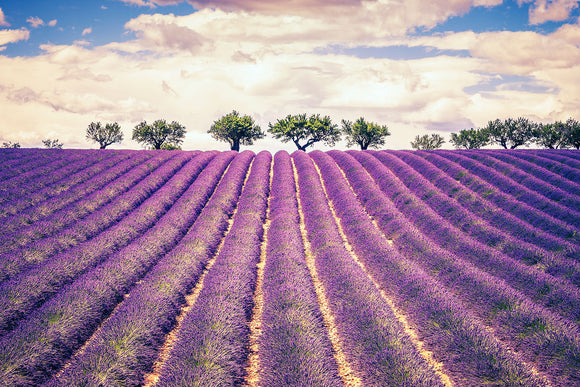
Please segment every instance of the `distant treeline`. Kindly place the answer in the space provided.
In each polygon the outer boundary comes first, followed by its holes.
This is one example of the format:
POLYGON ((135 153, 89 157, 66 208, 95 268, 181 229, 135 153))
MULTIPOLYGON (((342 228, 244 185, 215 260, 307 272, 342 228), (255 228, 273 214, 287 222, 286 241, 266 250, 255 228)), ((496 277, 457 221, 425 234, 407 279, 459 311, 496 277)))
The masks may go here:
MULTIPOLYGON (((556 121, 552 123, 537 123, 523 117, 489 121, 486 127, 465 129, 450 134, 450 142, 456 149, 477 149, 489 145, 499 145, 506 149, 513 149, 534 144, 543 148, 556 149, 571 148, 580 149, 580 123, 571 117, 566 121, 556 121)), ((343 119, 340 126, 332 122, 329 116, 300 114, 290 115, 268 124, 268 131, 274 138, 284 142, 293 142, 299 150, 305 151, 314 144, 320 142, 332 147, 344 137, 348 147, 358 146, 362 151, 371 148, 379 149, 385 145, 386 137, 391 134, 387 126, 368 121, 362 117, 353 122, 343 119)), ((231 150, 239 151, 241 145, 253 145, 254 141, 264 138, 266 134, 250 115, 242 115, 234 110, 215 121, 207 132, 216 140, 229 143, 231 150)), ((134 127, 131 138, 149 149, 179 150, 186 133, 186 127, 175 121, 170 123, 160 118, 149 125, 145 120, 134 127)), ((122 142, 123 134, 118 122, 103 124, 93 121, 86 130, 86 139, 98 143, 101 150, 112 144, 122 142)), ((426 134, 415 138, 409 143, 413 149, 439 149, 446 141, 440 134, 426 134)), ((47 139, 42 141, 46 148, 62 148, 63 144, 57 139, 47 139)), ((2 148, 20 148, 20 143, 7 141, 2 144, 2 148)))

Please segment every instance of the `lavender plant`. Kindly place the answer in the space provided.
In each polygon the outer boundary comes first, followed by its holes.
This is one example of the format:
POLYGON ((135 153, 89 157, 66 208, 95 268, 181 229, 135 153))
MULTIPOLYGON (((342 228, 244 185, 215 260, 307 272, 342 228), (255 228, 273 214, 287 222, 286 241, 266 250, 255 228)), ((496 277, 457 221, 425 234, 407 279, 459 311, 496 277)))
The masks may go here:
MULTIPOLYGON (((429 241, 422 241, 413 235, 422 235, 415 230, 403 231, 405 225, 402 221, 396 234, 395 244, 401 253, 418 263, 436 278, 439 283, 450 289, 473 311, 500 333, 500 337, 517 347, 531 359, 535 358, 536 347, 551 348, 543 353, 550 360, 540 361, 543 370, 550 373, 553 379, 566 383, 576 383, 575 370, 579 359, 577 355, 580 344, 578 327, 569 320, 564 319, 535 304, 524 295, 512 289, 509 284, 469 264, 463 256, 452 255, 429 241), (559 361, 564 353, 567 361, 559 361)), ((376 219, 381 230, 392 230, 392 224, 387 224, 381 214, 391 214, 397 210, 387 203, 369 176, 356 167, 356 163, 344 153, 330 152, 348 176, 353 188, 367 211, 376 219)), ((575 294, 572 299, 568 299, 565 304, 571 303, 576 319, 579 313, 580 297, 577 288, 569 287, 559 291, 560 298, 575 294)))
MULTIPOLYGON (((319 152, 312 152, 311 156, 319 166, 330 199, 334 205, 345 233, 355 252, 367 269, 369 273, 402 310, 411 317, 421 333, 424 341, 450 372, 456 383, 473 385, 491 382, 506 385, 545 385, 539 377, 535 376, 531 368, 487 330, 480 320, 475 317, 458 299, 417 265, 397 252, 373 224, 345 180, 337 166, 329 156, 319 152)), ((344 169, 345 173, 354 170, 344 169)))
POLYGON ((466 169, 454 162, 434 153, 420 152, 416 153, 423 157, 441 169, 445 171, 448 175, 456 177, 461 184, 475 192, 484 199, 492 203, 505 211, 535 227, 553 235, 566 240, 577 245, 580 244, 580 235, 574 226, 565 223, 545 214, 541 211, 517 200, 510 196, 502 192, 495 186, 484 181, 471 173, 467 173, 466 169))
MULTIPOLYGON (((303 204, 305 223, 320 279, 325 288, 331 310, 336 321, 338 333, 344 345, 345 355, 366 382, 372 385, 394 385, 435 386, 443 384, 431 365, 421 356, 401 324, 369 277, 360 266, 355 263, 346 249, 328 204, 317 172, 310 158, 304 152, 294 152, 293 157, 298 171, 300 191, 299 197, 303 204)), ((369 239, 363 243, 373 243, 369 239)))
MULTIPOLYGON (((97 236, 111 227, 118 227, 117 223, 130 216, 131 212, 136 209, 149 197, 160 188, 190 159, 192 155, 167 159, 167 153, 163 153, 160 157, 153 157, 132 170, 128 175, 123 176, 103 189, 74 204, 69 206, 37 223, 23 230, 14 232, 12 238, 13 244, 20 243, 24 245, 10 251, 0 254, 0 281, 17 274, 25 268, 40 264, 55 254, 63 251, 97 236), (115 199, 99 209, 100 205, 112 199, 115 195, 119 195, 115 199), (85 215, 84 219, 76 219, 85 215), (87 211, 93 211, 88 216, 87 211)), ((207 157, 201 157, 203 167, 210 159, 211 153, 207 157)), ((9 241, 4 244, 10 246, 9 241)))
MULTIPOLYGON (((155 232, 163 234, 162 225, 168 226, 172 223, 160 222, 171 208, 174 216, 175 201, 191 189, 190 185, 206 163, 202 160, 192 160, 177 174, 128 217, 104 233, 61 254, 57 254, 40 266, 33 267, 21 273, 0 285, 0 302, 2 306, 0 314, 0 335, 12 328, 17 321, 58 291, 63 286, 73 280, 84 272, 102 262, 106 263, 111 256, 119 256, 118 250, 131 252, 135 250, 139 239, 155 232)), ((218 166, 204 170, 204 179, 191 187, 200 185, 205 192, 212 191, 221 173, 218 166)), ((224 154, 216 163, 222 163, 229 162, 228 155, 224 154)), ((165 229, 171 236, 175 231, 176 226, 170 226, 165 229)), ((147 246, 137 245, 141 248, 147 248, 147 246)), ((187 214, 194 217, 197 213, 187 214)), ((184 219, 176 224, 182 224, 184 219)), ((202 196, 196 200, 202 200, 202 196)))
POLYGON ((259 383, 263 386, 296 385, 314 385, 337 386, 342 384, 338 376, 337 364, 333 357, 332 346, 322 316, 311 276, 306 262, 305 249, 300 230, 300 222, 292 164, 290 157, 287 152, 278 152, 274 159, 270 212, 271 225, 268 231, 268 242, 266 248, 266 261, 263 284, 264 302, 261 331, 258 347, 259 359, 259 383))
MULTIPOLYGON (((217 185, 225 169, 234 156, 234 152, 220 153, 200 174, 193 184, 186 184, 185 188, 173 188, 182 195, 172 198, 170 206, 163 217, 157 217, 155 225, 132 243, 114 254, 108 259, 82 275, 69 285, 61 288, 56 295, 37 309, 24 321, 0 340, 0 376, 6 384, 26 385, 37 384, 53 374, 73 352, 85 342, 100 323, 124 297, 128 290, 177 244, 196 219, 217 185)), ((173 185, 168 183, 163 188, 173 185)), ((122 346, 123 342, 116 344, 122 346)))
POLYGON ((510 196, 512 201, 515 199, 519 202, 524 203, 537 210, 556 219, 568 224, 580 231, 580 214, 565 207, 557 203, 553 203, 545 198, 513 181, 494 169, 487 167, 478 162, 467 157, 458 152, 442 151, 439 154, 469 169, 472 174, 481 178, 494 186, 498 193, 502 192, 510 196))
MULTIPOLYGON (((227 227, 228 221, 236 206, 249 165, 254 155, 248 151, 239 155, 232 163, 220 183, 192 226, 176 246, 162 258, 156 264, 131 291, 129 295, 91 339, 84 350, 60 376, 54 379, 50 385, 67 386, 78 383, 90 384, 97 380, 102 384, 140 385, 143 381, 143 376, 152 366, 157 356, 157 351, 164 341, 166 334, 172 326, 188 291, 199 279, 204 267, 215 253, 227 227)), ((225 319, 232 317, 226 314, 225 319)), ((206 327, 211 331, 211 325, 206 327)))

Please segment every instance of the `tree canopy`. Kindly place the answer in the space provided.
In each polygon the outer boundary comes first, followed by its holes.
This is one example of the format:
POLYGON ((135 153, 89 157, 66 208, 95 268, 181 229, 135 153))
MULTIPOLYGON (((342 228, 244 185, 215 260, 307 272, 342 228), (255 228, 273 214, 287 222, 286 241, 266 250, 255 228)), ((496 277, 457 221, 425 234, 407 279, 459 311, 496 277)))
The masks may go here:
POLYGON ((91 122, 87 128, 86 134, 86 138, 93 141, 99 143, 100 149, 104 149, 108 146, 118 142, 119 144, 123 139, 123 134, 119 125, 117 122, 112 123, 108 123, 103 127, 100 122, 91 122))
POLYGON ((471 128, 472 129, 464 129, 457 133, 452 133, 450 141, 457 149, 461 148, 466 149, 478 149, 488 144, 489 142, 489 137, 488 132, 484 130, 471 128))
POLYGON ((430 135, 426 134, 421 136, 417 135, 411 143, 412 149, 423 150, 432 150, 440 148, 445 142, 442 136, 438 134, 432 134, 430 135))
POLYGON ((239 151, 241 145, 252 145, 254 141, 265 137, 265 133, 261 129, 259 125, 255 124, 253 118, 247 115, 242 116, 235 110, 230 113, 223 116, 218 120, 216 120, 208 131, 215 140, 228 142, 232 150, 239 151))
POLYGON ((514 149, 520 146, 527 145, 534 139, 536 125, 528 119, 523 117, 520 117, 516 119, 508 118, 502 122, 499 118, 494 121, 489 121, 487 126, 483 130, 487 131, 491 142, 501 145, 504 149, 514 149))
POLYGON ((42 140, 44 147, 51 149, 62 149, 64 144, 62 143, 57 139, 44 139, 46 140, 42 140))
POLYGON ((152 149, 163 149, 172 146, 175 150, 182 143, 185 136, 186 131, 184 126, 175 121, 169 124, 164 119, 159 119, 149 125, 146 121, 143 121, 136 126, 133 130, 132 139, 149 147, 152 149))
POLYGON ((580 149, 580 122, 574 119, 570 118, 565 122, 565 133, 566 141, 567 145, 576 149, 580 149))
POLYGON ((566 132, 566 124, 560 121, 557 121, 553 123, 543 124, 539 124, 535 126, 534 133, 534 142, 541 146, 546 148, 553 149, 564 148, 568 146, 566 132))
POLYGON ((329 115, 322 118, 318 114, 307 117, 305 113, 298 115, 291 115, 279 120, 274 124, 269 123, 269 127, 268 131, 277 139, 279 139, 283 142, 293 141, 298 149, 304 151, 310 146, 318 142, 324 142, 330 146, 334 146, 336 142, 340 141, 341 134, 337 125, 332 123, 329 115))
POLYGON ((1 148, 19 148, 21 147, 20 143, 16 142, 6 141, 8 142, 3 142, 1 148))
POLYGON ((387 126, 381 126, 373 122, 368 122, 362 117, 353 123, 349 121, 342 120, 342 132, 346 135, 348 147, 359 145, 362 151, 370 148, 378 148, 385 144, 385 137, 389 136, 390 134, 387 126))

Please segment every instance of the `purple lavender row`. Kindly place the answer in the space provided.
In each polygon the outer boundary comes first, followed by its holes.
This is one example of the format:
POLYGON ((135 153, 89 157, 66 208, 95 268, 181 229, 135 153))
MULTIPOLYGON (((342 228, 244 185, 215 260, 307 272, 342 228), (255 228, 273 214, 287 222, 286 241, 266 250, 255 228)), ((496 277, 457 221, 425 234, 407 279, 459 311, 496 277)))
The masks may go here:
POLYGON ((311 276, 306 262, 304 244, 301 234, 295 184, 291 160, 288 152, 282 151, 276 154, 274 158, 270 211, 269 217, 271 221, 267 234, 266 255, 263 282, 263 308, 260 333, 258 340, 258 377, 260 386, 303 385, 338 386, 342 385, 332 351, 332 345, 325 327, 311 276))
MULTIPOLYGON (((415 236, 421 235, 421 231, 402 224, 395 232, 396 236, 392 235, 393 221, 384 222, 385 214, 391 215, 397 211, 373 181, 372 177, 364 173, 360 165, 348 155, 331 152, 333 157, 345 172, 354 190, 368 213, 376 219, 381 230, 385 230, 385 236, 394 238, 394 243, 402 254, 409 258, 435 277, 438 283, 449 289, 466 305, 484 321, 493 326, 498 335, 518 349, 530 359, 535 360, 538 348, 542 348, 540 364, 543 371, 551 374, 552 379, 569 383, 574 380, 580 357, 580 331, 577 325, 561 318, 536 304, 523 294, 511 288, 509 284, 475 267, 460 255, 453 255, 427 240, 415 236), (565 353, 565 361, 559 359, 565 353)), ((580 307, 580 293, 575 287, 568 290, 577 296, 573 302, 577 311, 580 307)), ((565 289, 561 293, 564 298, 567 294, 565 289)), ((504 264, 505 271, 511 269, 504 264)), ((430 222, 431 227, 435 227, 434 222, 430 222)), ((490 267, 494 267, 494 262, 490 262, 490 267)), ((532 277, 529 282, 535 282, 532 277)), ((447 237, 442 233, 442 238, 447 237)))
MULTIPOLYGON (((306 228, 316 262, 317 271, 326 292, 330 308, 335 318, 339 336, 344 344, 345 355, 360 374, 364 384, 382 386, 440 386, 442 382, 431 365, 421 356, 395 315, 369 277, 347 252, 322 187, 319 176, 310 157, 303 152, 296 151, 293 155, 299 177, 300 197, 303 207, 306 228)), ((373 243, 370 239, 362 243, 373 243)))
MULTIPOLYGON (((411 320, 412 325, 416 326, 420 337, 438 360, 442 362, 449 375, 457 385, 481 385, 489 383, 497 385, 539 386, 544 384, 522 360, 519 356, 511 351, 484 327, 481 321, 465 308, 462 302, 429 275, 416 263, 405 257, 389 244, 383 233, 374 226, 365 209, 383 209, 382 218, 374 217, 378 223, 387 222, 398 212, 383 208, 384 196, 372 181, 370 177, 351 156, 342 152, 342 158, 349 159, 353 167, 343 169, 350 178, 357 176, 364 184, 354 180, 350 181, 357 193, 362 195, 366 189, 374 191, 357 199, 334 160, 327 154, 312 151, 311 156, 318 165, 330 199, 333 203, 345 233, 355 252, 377 283, 392 297, 394 302, 411 320), (360 199, 366 208, 361 207, 360 199)), ((405 230, 393 229, 394 235, 388 235, 398 244, 398 238, 405 230)), ((426 246, 428 252, 436 246, 426 246)), ((330 151, 331 155, 336 156, 337 152, 330 151)))
POLYGON ((73 192, 78 187, 82 186, 92 179, 96 176, 100 177, 117 164, 129 159, 129 155, 125 154, 119 154, 108 157, 103 160, 95 160, 85 168, 78 170, 78 165, 73 169, 77 170, 71 174, 59 172, 62 173, 61 179, 38 190, 25 195, 16 195, 13 199, 6 203, 0 204, 1 212, 6 216, 12 216, 30 207, 46 201, 50 198, 59 195, 64 195, 68 192, 73 192))
POLYGON ((480 151, 498 160, 500 160, 512 166, 517 171, 524 171, 529 174, 530 174, 548 184, 558 188, 558 189, 562 190, 570 195, 580 196, 580 184, 577 184, 554 173, 545 168, 539 166, 523 159, 517 155, 513 155, 508 152, 485 150, 487 151, 480 151))
MULTIPOLYGON (((152 173, 158 166, 173 158, 164 152, 149 158, 135 157, 130 163, 128 159, 124 162, 125 166, 113 167, 120 175, 113 180, 109 182, 109 174, 98 175, 83 184, 86 188, 87 195, 80 199, 52 212, 42 219, 33 222, 29 225, 21 226, 4 233, 6 237, 0 245, 0 253, 23 246, 53 234, 69 225, 86 217, 113 200, 118 201, 120 196, 149 175, 156 177, 156 173, 152 173), (129 169, 125 173, 121 172, 125 167, 129 169)), ((180 167, 194 154, 184 154, 188 156, 182 158, 180 167)))
MULTIPOLYGON (((163 153, 141 164, 126 175, 119 178, 119 185, 114 183, 88 197, 80 203, 70 206, 55 214, 21 231, 16 231, 10 239, 15 242, 24 243, 22 247, 0 254, 0 282, 17 274, 26 268, 40 264, 53 255, 93 238, 108 228, 113 227, 120 222, 156 191, 162 187, 183 165, 193 157, 194 153, 178 153, 179 157, 171 157, 167 160, 167 154, 163 153), (89 211, 93 211, 89 215, 79 220, 89 211), (106 201, 112 199, 109 203, 100 208, 106 201)), ((114 234, 108 233, 109 237, 114 234)))
MULTIPOLYGON (((169 355, 160 372, 159 386, 180 385, 200 385, 215 386, 240 385, 244 376, 244 367, 248 354, 248 340, 249 332, 248 323, 253 305, 253 292, 256 282, 256 265, 259 261, 263 224, 266 214, 271 158, 269 152, 262 152, 255 157, 249 177, 244 186, 231 228, 225 239, 213 266, 207 273, 199 296, 183 320, 169 355)), ((209 249, 200 251, 200 258, 205 262, 216 253, 214 245, 209 249)), ((204 265, 199 265, 194 269, 189 271, 189 277, 197 282, 204 265)), ((200 235, 205 232, 197 231, 200 235)))
MULTIPOLYGON (((33 312, 11 332, 0 340, 0 378, 6 385, 37 385, 56 372, 71 355, 87 340, 102 321, 124 297, 134 284, 141 278, 178 243, 196 219, 217 185, 224 171, 234 156, 234 152, 224 152, 214 158, 198 177, 177 200, 171 200, 171 207, 145 234, 114 254, 104 262, 80 276, 72 283, 61 288, 56 295, 33 312)), ((122 350, 124 341, 114 343, 115 348, 122 350)), ((171 181, 165 185, 172 185, 171 181)))
MULTIPOLYGON (((419 252, 435 247, 440 250, 442 255, 451 255, 470 263, 494 276, 501 278, 514 288, 522 292, 535 301, 541 303, 555 312, 574 321, 580 318, 580 290, 565 280, 556 278, 526 264, 531 256, 546 265, 551 265, 553 270, 565 277, 564 270, 572 270, 571 279, 578 280, 578 265, 571 261, 566 267, 566 261, 532 249, 520 252, 521 256, 511 258, 491 247, 467 236, 460 230, 451 226, 445 219, 439 216, 414 195, 410 194, 404 187, 399 187, 398 179, 382 164, 388 160, 380 153, 375 153, 382 163, 368 154, 360 152, 352 152, 356 160, 362 164, 372 179, 367 179, 367 183, 375 183, 378 189, 373 192, 385 195, 381 208, 381 213, 397 214, 396 226, 403 228, 408 236, 419 234, 424 238, 423 242, 418 238, 407 240, 404 248, 414 248, 419 252)), ((340 154, 331 154, 342 168, 360 167, 357 162, 349 161, 350 158, 340 154)), ((508 242, 516 246, 516 241, 498 242, 502 245, 508 242)), ((380 210, 372 209, 368 212, 380 210)))
POLYGON ((578 160, 578 151, 570 151, 564 152, 563 149, 556 151, 550 151, 546 149, 530 150, 529 153, 524 153, 522 149, 518 149, 519 155, 528 156, 530 153, 535 155, 540 158, 542 163, 549 163, 547 168, 557 170, 561 174, 566 176, 577 183, 580 183, 580 160, 578 160))
POLYGON ((77 165, 87 166, 93 161, 95 156, 99 156, 92 153, 86 154, 82 152, 70 150, 62 153, 54 152, 48 154, 55 157, 48 158, 48 162, 40 160, 37 164, 34 169, 6 180, 0 183, 0 199, 10 194, 12 198, 15 194, 24 195, 59 179, 59 169, 69 170, 77 165))
POLYGON ((0 232, 7 233, 32 224, 60 210, 64 207, 69 206, 96 191, 100 189, 105 185, 118 178, 147 159, 146 155, 144 158, 140 157, 135 157, 124 160, 118 164, 101 173, 96 175, 96 179, 92 179, 76 186, 38 203, 33 206, 3 219, 3 223, 0 227, 0 232))
POLYGON ((547 151, 543 151, 540 149, 531 149, 527 150, 519 149, 515 149, 513 154, 532 162, 557 174, 562 175, 574 174, 578 173, 578 159, 569 153, 576 154, 577 151, 572 151, 564 152, 564 150, 553 151, 555 150, 547 151))
POLYGON ((558 204, 566 207, 577 214, 580 212, 580 186, 577 187, 577 193, 570 191, 567 192, 544 181, 524 171, 518 167, 502 161, 485 152, 472 152, 458 151, 458 153, 476 160, 493 169, 531 191, 543 196, 548 199, 558 204))
MULTIPOLYGON (((51 257, 40 265, 34 266, 0 284, 0 335, 9 330, 21 319, 58 291, 63 286, 72 281, 84 272, 94 267, 112 256, 116 256, 119 249, 130 249, 136 243, 135 239, 152 227, 158 227, 159 219, 163 219, 174 203, 188 188, 196 177, 210 160, 214 157, 214 153, 209 152, 199 156, 187 164, 160 189, 145 201, 134 211, 114 226, 99 234, 95 237, 68 250, 51 257)), ((194 185, 204 184, 205 190, 213 189, 213 180, 206 178, 202 182, 194 185)), ((217 176, 219 171, 214 167, 210 172, 217 176)), ((226 155, 220 158, 222 164, 223 159, 226 155)))
POLYGON ((1 164, 7 168, 0 170, 0 184, 4 183, 5 181, 24 173, 29 172, 35 168, 55 161, 56 157, 57 158, 72 154, 70 150, 59 155, 39 149, 0 149, 0 154, 7 156, 8 159, 1 164), (12 158, 8 157, 12 154, 12 158))
MULTIPOLYGON (((514 238, 558 254, 564 255, 569 259, 575 260, 578 256, 579 247, 561 238, 555 236, 547 232, 534 227, 526 222, 501 209, 491 202, 486 200, 468 188, 462 185, 456 180, 464 177, 467 172, 463 168, 458 172, 455 179, 425 159, 412 152, 389 152, 390 155, 396 156, 423 176, 452 201, 459 204, 474 216, 478 216, 492 226, 510 235, 514 238)), ((446 218, 458 218, 455 214, 449 213, 446 218)), ((374 153, 375 157, 381 159, 382 153, 374 153)), ((474 226, 461 226, 465 228, 474 226)), ((426 195, 429 196, 429 190, 426 195)))
MULTIPOLYGON (((552 275, 564 278, 580 286, 580 263, 574 260, 580 253, 580 248, 573 245, 568 252, 571 259, 547 251, 496 229, 480 218, 472 214, 444 194, 440 193, 431 183, 401 160, 385 152, 373 152, 374 158, 369 154, 358 152, 348 152, 364 166, 382 190, 394 203, 399 211, 423 233, 443 248, 467 258, 488 270, 496 272, 500 275, 504 273, 505 266, 509 261, 510 269, 519 268, 518 272, 528 273, 523 281, 519 286, 526 290, 530 290, 527 282, 536 269, 541 266, 552 275), (506 256, 511 257, 515 262, 510 261, 506 256)), ((551 287, 562 287, 561 281, 552 281, 551 287)), ((565 288, 569 287, 567 281, 562 281, 566 284, 565 288)))
POLYGON ((46 160, 49 156, 47 153, 37 149, 0 149, 0 182, 29 171, 39 160, 46 160))
POLYGON ((556 236, 576 245, 580 245, 580 236, 577 229, 572 226, 547 215, 541 211, 517 200, 510 196, 501 192, 494 186, 479 178, 463 167, 452 161, 439 155, 439 152, 433 152, 417 151, 416 154, 421 156, 457 180, 466 188, 468 188, 484 199, 534 227, 556 236))
MULTIPOLYGON (((40 196, 40 200, 43 200, 42 192, 47 196, 54 191, 57 193, 64 191, 72 185, 76 184, 85 180, 94 174, 98 173, 123 159, 129 158, 129 156, 120 152, 116 152, 109 157, 94 155, 82 159, 64 166, 50 173, 45 174, 44 176, 36 181, 38 187, 31 190, 28 184, 25 182, 9 190, 2 192, 0 199, 1 210, 2 216, 10 215, 16 212, 12 207, 15 202, 22 201, 21 205, 26 203, 26 198, 40 196)), ((34 198, 28 206, 35 205, 34 198)))
MULTIPOLYGON (((166 254, 131 290, 129 295, 91 339, 83 351, 61 375, 50 382, 49 386, 66 386, 82 384, 91 385, 117 385, 134 386, 142 384, 144 375, 151 369, 167 334, 174 325, 177 316, 188 292, 199 279, 210 258, 215 254, 238 200, 249 165, 254 156, 251 151, 243 152, 233 161, 224 177, 191 228, 175 248, 166 254)), ((269 166, 268 154, 264 154, 257 162, 257 168, 266 171, 265 180, 269 166)), ((226 297, 229 296, 231 282, 222 283, 226 297)), ((255 245, 251 239, 252 244, 236 252, 244 254, 255 245)), ((223 353, 226 342, 217 341, 217 348, 223 353)), ((225 306, 219 304, 217 299, 211 299, 212 305, 217 308, 225 306)), ((227 321, 233 320, 233 316, 227 313, 221 317, 227 321)), ((194 323, 198 325, 210 316, 203 316, 194 323)), ((215 325, 210 324, 206 329, 211 332, 215 325)), ((233 244, 238 244, 242 241, 234 239, 233 244)))
POLYGON ((561 149, 555 150, 541 149, 536 150, 539 151, 543 151, 543 153, 547 153, 548 154, 553 153, 559 156, 564 156, 575 160, 580 162, 580 153, 578 150, 574 149, 561 149))
MULTIPOLYGON (((543 213, 560 221, 567 223, 572 227, 580 231, 580 214, 562 205, 555 203, 515 182, 492 168, 488 167, 477 161, 464 156, 458 152, 448 151, 440 151, 438 154, 468 169, 470 173, 486 181, 495 187, 499 194, 502 192, 512 200, 516 200, 542 212, 543 213)), ((490 196, 495 196, 493 192, 490 196)))

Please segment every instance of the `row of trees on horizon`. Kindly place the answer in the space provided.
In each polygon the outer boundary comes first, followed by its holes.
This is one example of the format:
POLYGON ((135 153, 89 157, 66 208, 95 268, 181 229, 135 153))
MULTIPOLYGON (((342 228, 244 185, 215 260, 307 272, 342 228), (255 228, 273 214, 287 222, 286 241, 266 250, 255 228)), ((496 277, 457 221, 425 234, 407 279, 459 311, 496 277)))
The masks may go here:
MULTIPOLYGON (((554 149, 571 148, 580 149, 580 123, 572 118, 547 124, 534 122, 526 118, 520 118, 489 121, 486 127, 459 130, 459 133, 451 133, 450 142, 456 149, 477 149, 489 145, 501 145, 505 150, 533 144, 546 148, 554 149)), ((275 138, 283 142, 293 142, 299 150, 305 150, 319 141, 333 147, 345 135, 348 147, 359 146, 362 151, 371 148, 379 149, 384 146, 386 138, 391 134, 387 126, 368 121, 362 117, 354 122, 343 120, 340 127, 332 122, 329 116, 300 114, 290 115, 269 124, 268 132, 275 138)), ((266 134, 255 122, 251 116, 241 114, 234 110, 214 122, 208 131, 214 139, 229 143, 231 150, 239 151, 241 145, 253 145, 254 141, 264 138, 266 134)), ((160 118, 149 125, 145 120, 134 127, 131 138, 149 149, 180 150, 187 129, 175 120, 170 123, 160 118)), ((86 139, 98 143, 101 149, 123 141, 123 133, 117 121, 103 125, 99 122, 91 122, 86 131, 86 139)), ((427 134, 413 138, 410 144, 413 149, 431 150, 440 148, 446 141, 440 134, 427 134)), ((63 144, 57 139, 47 139, 42 141, 45 148, 62 148, 63 144)), ((20 143, 4 142, 2 148, 20 148, 20 143)))

